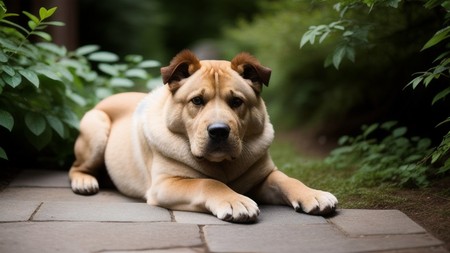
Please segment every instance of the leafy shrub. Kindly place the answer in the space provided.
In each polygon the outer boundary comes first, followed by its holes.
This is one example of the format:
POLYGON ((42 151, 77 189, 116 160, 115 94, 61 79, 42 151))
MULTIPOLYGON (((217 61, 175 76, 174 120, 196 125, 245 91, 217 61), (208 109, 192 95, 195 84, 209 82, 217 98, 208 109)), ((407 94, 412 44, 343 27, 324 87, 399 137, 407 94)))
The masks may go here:
MULTIPOLYGON (((269 88, 263 94, 267 102, 270 115, 276 124, 290 127, 305 126, 320 134, 334 134, 356 130, 364 123, 395 118, 396 114, 404 117, 399 120, 409 120, 412 116, 399 110, 411 112, 413 105, 418 107, 424 104, 419 97, 402 91, 413 72, 428 67, 429 52, 418 56, 418 52, 437 26, 436 15, 415 2, 409 2, 405 8, 374 7, 369 14, 370 8, 366 6, 348 10, 341 21, 341 13, 332 8, 338 1, 304 1, 283 0, 261 2, 262 13, 250 21, 240 21, 236 27, 226 29, 224 49, 230 52, 229 58, 235 51, 244 50, 252 52, 264 63, 274 69, 269 88), (302 36, 311 29, 315 30, 314 34, 303 40, 303 47, 299 50, 302 36), (408 108, 404 107, 404 101, 411 102, 408 108), (307 45, 309 41, 314 41, 314 46, 307 45), (339 64, 339 71, 332 67, 339 64), (288 109, 290 117, 285 116, 288 109)), ((414 117, 423 115, 415 112, 414 117)))
POLYGON ((8 19, 19 14, 7 13, 4 4, 0 1, 0 121, 2 140, 0 147, 0 158, 8 159, 8 154, 21 153, 19 157, 26 157, 25 150, 29 143, 38 150, 49 148, 51 160, 57 160, 61 162, 71 153, 72 145, 81 115, 101 99, 114 93, 131 89, 146 89, 151 77, 146 70, 159 65, 157 61, 145 60, 140 55, 132 55, 125 57, 125 62, 119 62, 119 58, 115 53, 100 51, 98 46, 92 45, 83 46, 72 52, 61 46, 51 43, 51 36, 43 30, 48 26, 62 26, 62 22, 48 21, 57 8, 41 8, 38 16, 24 11, 29 20, 26 28, 8 19), (46 42, 33 43, 29 40, 29 36, 37 36, 46 42))
POLYGON ((340 147, 332 151, 329 157, 325 158, 325 163, 338 168, 356 168, 356 172, 353 177, 355 181, 366 184, 378 184, 382 182, 400 186, 409 186, 420 187, 427 186, 429 182, 428 176, 438 173, 435 170, 426 160, 432 151, 430 139, 417 137, 407 138, 407 127, 397 127, 397 122, 387 122, 380 125, 378 123, 368 126, 366 125, 362 127, 362 133, 356 137, 344 136, 339 139, 340 147), (380 139, 374 138, 379 135, 384 136, 380 139))
MULTIPOLYGON (((371 42, 368 35, 368 31, 376 28, 373 22, 368 24, 356 19, 350 14, 351 10, 369 9, 369 13, 375 9, 397 9, 402 1, 398 0, 385 1, 383 0, 370 0, 368 1, 341 1, 335 4, 334 8, 339 14, 339 19, 334 21, 327 25, 323 24, 310 26, 308 31, 304 34, 300 42, 301 47, 308 43, 314 44, 317 42, 322 43, 326 38, 332 34, 340 34, 339 41, 334 51, 325 59, 325 66, 332 65, 338 69, 344 58, 355 61, 355 51, 359 48, 364 47, 373 46, 373 42, 371 42)), ((417 76, 409 82, 406 86, 410 86, 415 90, 420 84, 427 88, 433 80, 441 90, 435 95, 431 102, 433 105, 439 102, 444 102, 445 98, 449 96, 450 92, 450 84, 449 80, 450 74, 450 43, 449 39, 450 35, 450 0, 437 1, 433 0, 428 0, 424 2, 422 9, 428 11, 435 9, 439 12, 446 13, 443 17, 443 21, 440 25, 440 29, 425 43, 420 51, 422 51, 433 48, 440 52, 433 62, 434 66, 425 71, 413 74, 417 76), (441 81, 441 86, 437 81, 441 81)), ((442 138, 440 145, 431 154, 431 164, 440 164, 439 172, 443 173, 450 170, 450 130, 442 138)), ((427 171, 426 167, 417 167, 407 164, 402 167, 400 162, 398 172, 404 178, 421 175, 427 171)), ((413 149, 401 150, 406 152, 402 155, 398 154, 397 160, 401 161, 408 152, 414 157, 423 155, 419 150, 413 149)), ((441 126, 450 121, 450 117, 437 125, 441 126)), ((368 146, 365 148, 377 149, 377 147, 364 142, 368 146)), ((368 153, 364 155, 371 157, 375 157, 377 155, 368 153)), ((351 148, 337 149, 336 154, 340 151, 351 148)), ((368 171, 367 167, 361 171, 368 171)), ((363 144, 358 142, 352 144, 359 144, 363 144)), ((418 186, 422 184, 417 181, 418 186)), ((365 161, 364 164, 370 164, 365 161)), ((406 159, 406 163, 410 160, 406 159)))

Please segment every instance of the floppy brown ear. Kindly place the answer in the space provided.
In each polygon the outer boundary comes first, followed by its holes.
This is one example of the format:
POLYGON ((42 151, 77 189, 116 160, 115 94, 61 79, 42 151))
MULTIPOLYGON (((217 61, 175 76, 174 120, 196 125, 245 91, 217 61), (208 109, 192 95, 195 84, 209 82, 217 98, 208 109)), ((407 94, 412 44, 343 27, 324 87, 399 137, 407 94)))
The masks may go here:
POLYGON ((190 76, 195 72, 201 67, 200 62, 196 56, 192 52, 188 50, 183 50, 174 57, 171 61, 169 66, 163 67, 161 69, 161 73, 164 84, 168 84, 170 89, 173 90, 177 89, 179 87, 178 82, 190 76))
POLYGON ((260 63, 255 57, 246 52, 242 52, 233 58, 231 62, 231 68, 240 74, 244 79, 248 79, 253 83, 253 87, 257 93, 261 92, 263 84, 267 86, 269 82, 271 74, 271 69, 263 66, 260 63))

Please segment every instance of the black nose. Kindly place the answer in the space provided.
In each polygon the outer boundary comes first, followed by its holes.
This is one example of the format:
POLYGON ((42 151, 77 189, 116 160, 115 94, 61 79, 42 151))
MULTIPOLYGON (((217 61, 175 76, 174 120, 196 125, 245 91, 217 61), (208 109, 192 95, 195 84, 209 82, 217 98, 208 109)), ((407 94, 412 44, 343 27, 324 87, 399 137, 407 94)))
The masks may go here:
POLYGON ((223 123, 214 123, 210 125, 209 125, 207 129, 209 136, 212 140, 217 141, 222 141, 227 139, 228 137, 230 132, 230 128, 227 124, 223 123))

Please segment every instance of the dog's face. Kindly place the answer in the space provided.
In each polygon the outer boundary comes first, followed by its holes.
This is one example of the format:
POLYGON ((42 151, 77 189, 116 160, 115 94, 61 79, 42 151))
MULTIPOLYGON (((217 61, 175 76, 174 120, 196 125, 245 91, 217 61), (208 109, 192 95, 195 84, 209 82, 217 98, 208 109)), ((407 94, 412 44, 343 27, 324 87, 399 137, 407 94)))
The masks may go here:
POLYGON ((164 83, 168 85, 172 93, 172 103, 167 114, 167 126, 173 132, 187 137, 192 155, 199 159, 205 159, 212 162, 237 159, 242 153, 245 139, 261 133, 264 128, 266 118, 264 105, 259 94, 263 85, 268 83, 270 76, 271 70, 260 65, 258 61, 250 55, 245 53, 240 54, 231 61, 199 61, 190 51, 183 51, 172 60, 170 65, 161 69, 164 83))

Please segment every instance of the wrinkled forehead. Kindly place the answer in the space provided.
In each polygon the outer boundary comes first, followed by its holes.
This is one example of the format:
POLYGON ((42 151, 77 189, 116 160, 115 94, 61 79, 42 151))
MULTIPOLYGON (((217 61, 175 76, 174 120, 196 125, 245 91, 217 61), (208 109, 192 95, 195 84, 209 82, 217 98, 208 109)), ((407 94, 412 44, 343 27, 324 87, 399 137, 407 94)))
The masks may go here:
POLYGON ((202 67, 186 80, 186 88, 192 91, 199 89, 203 89, 210 96, 227 96, 231 93, 239 93, 251 102, 256 102, 256 95, 250 85, 248 80, 243 79, 238 73, 231 68, 231 64, 229 61, 209 60, 200 61, 202 67))

